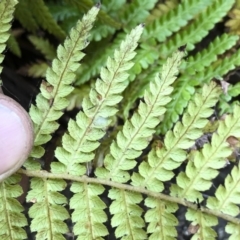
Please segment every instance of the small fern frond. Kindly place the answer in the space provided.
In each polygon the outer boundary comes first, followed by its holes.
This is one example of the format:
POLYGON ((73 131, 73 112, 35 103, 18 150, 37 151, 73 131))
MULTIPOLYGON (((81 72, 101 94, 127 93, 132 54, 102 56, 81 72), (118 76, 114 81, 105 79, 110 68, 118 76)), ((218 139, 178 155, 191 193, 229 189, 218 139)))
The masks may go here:
POLYGON ((33 1, 29 1, 29 4, 28 9, 32 9, 30 10, 32 11, 37 23, 44 29, 48 31, 51 35, 52 34, 61 40, 65 39, 66 35, 65 33, 55 21, 52 16, 48 9, 43 0, 37 0, 33 1))
POLYGON ((37 37, 33 35, 31 35, 27 37, 33 45, 34 45, 36 49, 40 51, 47 60, 53 60, 56 56, 56 51, 54 46, 50 44, 48 40, 43 38, 37 37))
POLYGON ((147 16, 146 22, 149 23, 155 20, 160 18, 160 17, 176 7, 177 7, 178 1, 179 0, 168 0, 163 3, 156 4, 158 5, 153 9, 148 17, 147 16))
POLYGON ((127 170, 133 169, 136 164, 135 159, 141 155, 143 149, 145 149, 151 140, 156 127, 159 123, 165 111, 164 106, 171 100, 170 95, 173 89, 170 85, 176 80, 176 76, 178 73, 178 69, 180 65, 180 61, 184 54, 185 53, 179 51, 169 58, 163 67, 161 75, 156 74, 154 81, 150 83, 149 88, 144 95, 144 102, 140 102, 138 110, 133 116, 130 121, 128 119, 125 123, 122 130, 117 134, 116 141, 111 144, 110 148, 110 152, 104 159, 104 168, 98 169, 95 174, 101 178, 111 179, 117 182, 126 182, 131 178, 127 170))
POLYGON ((18 202, 17 198, 21 196, 23 192, 21 187, 19 184, 22 175, 14 174, 6 180, 0 183, 0 234, 1 238, 5 240, 9 239, 16 240, 23 239, 27 239, 26 231, 22 228, 27 225, 27 220, 24 214, 22 213, 24 210, 23 206, 18 202))
POLYGON ((131 32, 121 44, 119 49, 114 52, 114 58, 108 58, 106 68, 102 68, 100 74, 101 78, 97 79, 95 86, 90 92, 88 97, 83 99, 82 107, 83 111, 79 112, 76 117, 76 121, 70 120, 68 128, 70 134, 64 134, 62 141, 63 143, 63 147, 58 147, 55 152, 55 155, 62 164, 58 163, 53 163, 52 168, 57 172, 57 166, 60 164, 64 170, 64 172, 70 173, 74 175, 81 175, 85 173, 85 166, 78 164, 80 163, 92 161, 94 157, 93 151, 100 145, 98 141, 104 136, 106 129, 111 122, 111 119, 117 111, 116 106, 122 99, 121 94, 123 90, 127 87, 128 83, 127 79, 128 75, 126 71, 130 69, 133 65, 132 60, 136 54, 134 50, 137 46, 137 43, 143 31, 143 25, 140 25, 131 31, 131 32))
POLYGON ((28 76, 32 76, 33 78, 37 78, 41 77, 45 78, 46 76, 46 72, 49 67, 49 65, 45 62, 38 61, 37 63, 31 64, 28 68, 27 72, 28 76))
MULTIPOLYGON (((101 22, 105 25, 105 24, 114 28, 119 28, 121 25, 116 20, 106 13, 104 11, 100 10, 98 17, 101 22)), ((76 7, 81 11, 85 11, 91 8, 94 4, 92 0, 84 0, 80 1, 76 0, 64 0, 68 3, 71 4, 76 7)))
POLYGON ((164 141, 164 144, 157 144, 155 148, 152 149, 148 156, 148 162, 142 162, 139 167, 139 173, 134 173, 132 177, 132 185, 137 186, 143 186, 150 190, 160 192, 164 189, 163 182, 170 180, 175 175, 171 170, 175 169, 180 166, 187 156, 185 149, 190 148, 194 144, 195 140, 202 135, 202 128, 206 125, 208 121, 206 118, 210 116, 213 112, 212 108, 217 102, 220 91, 213 82, 211 85, 205 85, 201 94, 196 94, 192 101, 189 104, 185 114, 183 115, 182 122, 177 122, 173 130, 166 133, 164 141))
MULTIPOLYGON (((0 3, 0 33, 1 37, 0 44, 0 64, 2 64, 4 57, 2 54, 4 50, 6 47, 6 43, 10 36, 10 34, 9 30, 11 27, 11 22, 13 19, 13 13, 15 9, 15 5, 17 4, 17 0, 2 0, 0 3)), ((0 73, 2 72, 2 68, 0 65, 0 73)))
POLYGON ((29 215, 32 219, 30 228, 32 232, 37 232, 36 236, 36 240, 49 239, 54 239, 63 240, 65 239, 62 234, 68 233, 68 227, 63 221, 69 218, 69 214, 63 205, 67 204, 67 200, 65 196, 58 192, 66 189, 66 184, 65 180, 57 179, 31 178, 31 186, 32 190, 29 191, 27 197, 27 201, 33 203, 29 210, 29 215))
POLYGON ((240 235, 240 226, 236 224, 232 223, 228 223, 225 229, 228 234, 230 234, 230 237, 227 239, 232 240, 233 240, 237 239, 240 235))
POLYGON ((130 29, 138 23, 140 22, 144 22, 149 15, 150 14, 149 11, 150 10, 153 8, 157 1, 155 0, 136 0, 127 5, 129 6, 127 7, 125 7, 123 12, 120 16, 121 21, 123 25, 124 29, 130 29))
POLYGON ((195 227, 195 231, 193 231, 194 235, 193 233, 192 239, 216 239, 217 235, 217 234, 213 228, 212 227, 217 225, 218 224, 218 220, 216 216, 210 215, 206 213, 201 212, 200 210, 188 209, 187 213, 186 214, 186 219, 191 222, 191 223, 190 227, 194 229, 195 227))
POLYGON ((24 28, 31 32, 35 32, 39 27, 33 15, 32 11, 29 11, 29 5, 31 1, 32 0, 19 0, 19 2, 16 8, 16 10, 14 14, 16 19, 21 23, 24 28))
POLYGON ((182 66, 182 75, 176 83, 174 87, 173 95, 173 100, 168 104, 167 109, 165 116, 165 120, 159 127, 157 132, 166 133, 167 129, 168 131, 178 119, 183 112, 185 107, 195 91, 195 87, 198 86, 204 82, 207 83, 214 78, 220 79, 218 77, 222 76, 240 64, 239 54, 235 54, 222 60, 217 60, 217 55, 221 54, 231 48, 235 44, 238 39, 238 36, 232 36, 224 34, 220 38, 216 38, 208 47, 208 48, 200 52, 196 55, 188 59, 182 66))
MULTIPOLYGON (((194 21, 185 27, 184 29, 177 33, 164 44, 161 45, 160 50, 162 57, 168 56, 179 47, 187 44, 186 50, 191 50, 195 48, 194 44, 201 41, 215 25, 218 22, 224 17, 231 8, 234 3, 234 0, 224 1, 226 0, 218 0, 213 2, 213 4, 209 6, 206 10, 201 12, 194 21)), ((201 3, 204 1, 200 1, 201 3)))
POLYGON ((73 230, 76 237, 77 235, 79 240, 84 239, 96 239, 103 240, 102 237, 107 235, 108 233, 106 226, 102 223, 107 221, 107 216, 104 210, 107 206, 98 196, 103 193, 105 189, 102 185, 83 183, 74 182, 70 189, 75 195, 70 199, 70 208, 74 210, 72 214, 72 220, 75 224, 73 230))
POLYGON ((192 75, 196 72, 199 72, 204 70, 204 68, 208 67, 214 62, 217 60, 218 55, 222 54, 233 47, 237 42, 239 39, 239 37, 235 35, 230 35, 226 33, 220 36, 219 36, 210 43, 208 47, 199 52, 194 56, 189 57, 185 63, 185 67, 181 68, 182 69, 188 73, 186 74, 192 75))
POLYGON ((9 38, 7 42, 7 46, 11 52, 20 58, 21 56, 21 50, 19 45, 14 35, 12 34, 14 33, 12 33, 9 38))
MULTIPOLYGON (((175 8, 166 14, 150 23, 146 28, 146 32, 143 36, 143 40, 145 40, 151 38, 157 39, 160 43, 161 42, 165 41, 167 37, 172 36, 173 32, 177 32, 179 29, 183 27, 200 12, 205 8, 210 5, 213 1, 213 0, 204 1, 206 0, 201 1, 195 0, 186 0, 175 8)), ((189 41, 186 41, 183 45, 189 41)))
POLYGON ((142 239, 146 239, 147 237, 145 230, 144 231, 145 224, 141 216, 144 210, 138 205, 142 200, 142 195, 138 193, 131 192, 120 189, 111 189, 109 192, 108 197, 113 200, 113 201, 110 207, 110 212, 113 216, 111 220, 112 227, 116 227, 115 233, 115 237, 123 239, 123 235, 125 239, 139 240, 142 239))
POLYGON ((175 213, 178 209, 178 207, 176 203, 174 203, 168 202, 151 197, 147 197, 145 200, 145 205, 149 208, 146 213, 145 216, 145 221, 149 223, 148 224, 147 231, 150 235, 148 239, 156 240, 159 239, 167 239, 171 240, 176 239, 177 235, 176 226, 178 225, 178 221, 177 218, 172 214, 175 213))
MULTIPOLYGON (((88 56, 86 56, 86 61, 84 62, 79 70, 78 78, 76 82, 76 85, 80 85, 88 81, 99 73, 101 68, 103 67, 102 64, 107 61, 108 56, 109 56, 113 55, 114 51, 124 39, 125 38, 125 34, 118 34, 111 44, 107 43, 107 44, 103 42, 100 47, 97 46, 95 51, 88 53, 88 56), (105 47, 103 46, 106 45, 105 47)), ((93 48, 95 49, 95 45, 93 48)))
POLYGON ((43 148, 39 146, 49 141, 51 138, 50 134, 58 128, 58 123, 56 122, 62 114, 62 110, 67 107, 68 103, 66 97, 73 91, 73 87, 71 85, 75 79, 75 71, 79 68, 80 64, 79 62, 85 55, 81 52, 88 44, 87 40, 94 21, 99 10, 99 6, 92 8, 83 18, 83 20, 78 22, 75 28, 72 29, 70 33, 70 37, 65 40, 64 44, 59 46, 57 50, 57 58, 53 59, 52 67, 47 70, 46 76, 47 82, 43 82, 40 88, 41 92, 36 99, 36 106, 32 105, 30 110, 30 114, 34 123, 35 139, 34 146, 35 146, 31 154, 32 157, 40 158, 44 153, 43 148))
POLYGON ((233 114, 226 117, 224 121, 220 122, 216 133, 213 134, 212 138, 211 143, 205 144, 202 150, 195 153, 190 161, 188 161, 185 172, 181 172, 177 177, 177 185, 172 185, 171 190, 171 195, 178 196, 182 197, 190 201, 196 201, 197 197, 201 201, 204 199, 200 191, 206 191, 211 187, 212 183, 212 179, 218 175, 218 169, 223 168, 226 164, 228 160, 227 159, 232 153, 231 149, 227 140, 231 135, 237 138, 240 137, 240 107, 236 105, 233 110, 233 114))
POLYGON ((239 196, 240 194, 240 165, 236 166, 234 166, 231 172, 225 179, 224 186, 222 185, 219 186, 216 191, 215 194, 216 197, 209 197, 207 201, 207 206, 209 209, 218 210, 226 214, 233 216, 237 216, 240 212, 239 206, 237 206, 240 202, 239 196))

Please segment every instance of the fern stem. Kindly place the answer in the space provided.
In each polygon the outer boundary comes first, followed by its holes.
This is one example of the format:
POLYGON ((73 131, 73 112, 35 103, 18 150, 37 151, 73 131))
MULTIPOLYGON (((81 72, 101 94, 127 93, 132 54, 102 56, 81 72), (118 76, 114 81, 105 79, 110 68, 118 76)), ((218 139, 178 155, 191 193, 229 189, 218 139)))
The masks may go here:
POLYGON ((69 174, 54 174, 43 170, 39 171, 33 171, 21 169, 20 170, 19 168, 18 173, 23 174, 30 177, 35 177, 53 179, 63 179, 78 182, 92 183, 105 185, 108 186, 112 186, 110 187, 121 189, 132 192, 136 192, 144 194, 158 199, 176 203, 187 207, 192 209, 201 211, 205 213, 207 213, 226 220, 235 224, 240 225, 240 219, 224 214, 220 211, 216 210, 211 210, 205 207, 198 208, 198 204, 195 204, 186 200, 183 198, 176 197, 150 191, 142 187, 137 187, 126 184, 110 181, 112 180, 104 179, 92 178, 85 176, 80 177, 71 175, 69 174))

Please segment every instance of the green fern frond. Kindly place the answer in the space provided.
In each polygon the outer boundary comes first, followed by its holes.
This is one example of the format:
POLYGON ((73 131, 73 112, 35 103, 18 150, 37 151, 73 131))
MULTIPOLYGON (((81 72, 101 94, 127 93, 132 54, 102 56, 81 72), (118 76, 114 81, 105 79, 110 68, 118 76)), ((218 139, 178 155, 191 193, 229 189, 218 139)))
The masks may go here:
POLYGON ((189 104, 186 112, 183 116, 182 123, 178 121, 173 130, 167 132, 164 140, 164 144, 157 144, 155 148, 152 149, 148 156, 148 162, 142 162, 139 167, 139 173, 134 173, 132 177, 132 184, 135 186, 143 186, 150 190, 160 192, 164 189, 163 182, 170 180, 174 175, 171 170, 175 169, 180 166, 187 156, 187 152, 183 150, 191 147, 194 143, 194 141, 202 135, 202 128, 206 125, 208 121, 206 118, 210 116, 213 112, 212 108, 217 102, 220 91, 213 82, 211 85, 205 85, 201 94, 196 94, 192 101, 189 104))
MULTIPOLYGON (((201 41, 215 25, 218 22, 224 17, 231 8, 234 3, 234 0, 224 1, 226 0, 217 0, 212 2, 214 3, 211 5, 208 4, 206 11, 202 11, 193 22, 186 26, 184 29, 177 33, 164 44, 161 45, 160 50, 162 57, 168 56, 179 47, 187 44, 186 50, 191 50, 195 48, 194 44, 201 41)), ((204 1, 199 1, 200 4, 204 1)))
POLYGON ((98 196, 98 195, 102 194, 105 189, 102 185, 91 184, 85 183, 80 183, 74 182, 72 185, 70 190, 75 194, 70 200, 70 208, 74 210, 72 214, 72 220, 75 224, 73 230, 74 234, 76 235, 78 240, 85 239, 96 239, 103 240, 102 237, 108 235, 108 231, 106 227, 103 223, 107 221, 107 216, 104 210, 107 206, 98 196))
MULTIPOLYGON (((10 36, 10 34, 9 30, 11 27, 11 22, 13 19, 13 13, 15 9, 15 5, 17 4, 17 0, 2 0, 0 3, 0 33, 1 37, 0 44, 0 64, 2 64, 4 57, 2 54, 4 50, 6 47, 6 43, 10 36)), ((2 68, 0 65, 0 73, 2 72, 2 68)))
POLYGON ((31 1, 32 0, 19 0, 19 2, 16 8, 16 10, 14 14, 16 19, 21 23, 24 28, 31 32, 36 32, 36 29, 37 31, 39 27, 33 15, 32 11, 29 11, 29 5, 31 1))
POLYGON ((62 110, 67 107, 68 103, 66 97, 71 93, 73 89, 70 85, 75 79, 75 75, 74 73, 80 65, 79 62, 85 55, 80 51, 88 45, 87 39, 99 9, 98 7, 93 7, 83 18, 70 33, 70 37, 65 40, 64 44, 59 46, 57 50, 57 58, 53 59, 52 67, 47 70, 46 78, 48 82, 43 82, 40 88, 41 92, 36 99, 36 106, 32 105, 30 110, 30 114, 34 123, 35 139, 34 148, 31 154, 32 157, 39 158, 44 154, 43 148, 39 146, 49 141, 51 138, 50 134, 58 128, 58 123, 56 122, 62 114, 62 110))
POLYGON ((230 35, 226 33, 220 36, 219 36, 210 43, 208 47, 199 52, 194 56, 189 57, 186 62, 184 67, 180 68, 185 72, 185 70, 187 74, 192 75, 196 72, 204 71, 204 68, 211 66, 211 64, 217 60, 218 55, 222 54, 233 47, 237 42, 239 39, 239 37, 235 35, 230 35))
POLYGON ((32 219, 30 228, 32 232, 37 232, 36 236, 36 240, 49 239, 54 239, 63 240, 65 239, 62 234, 68 233, 68 227, 63 221, 69 218, 69 214, 63 205, 67 204, 67 200, 65 196, 58 192, 66 189, 66 182, 63 180, 46 179, 36 178, 31 178, 31 186, 32 190, 29 191, 27 197, 27 201, 33 203, 29 210, 29 215, 32 219))
POLYGON ((55 21, 52 16, 48 9, 43 0, 37 0, 33 1, 29 1, 29 4, 28 9, 31 9, 38 25, 61 40, 65 39, 66 35, 65 33, 55 21))
POLYGON ((149 11, 150 10, 154 7, 157 1, 155 0, 137 0, 130 2, 128 5, 128 7, 125 7, 121 15, 120 16, 121 21, 123 25, 124 29, 130 29, 138 23, 140 22, 144 22, 149 15, 150 14, 149 11))
POLYGON ((33 45, 34 45, 36 49, 40 51, 47 60, 53 60, 56 56, 56 51, 54 46, 50 44, 48 40, 43 38, 34 36, 35 35, 31 35, 27 37, 33 45))
POLYGON ((229 240, 234 240, 238 238, 240 234, 240 226, 236 224, 230 223, 228 223, 225 229, 228 234, 230 234, 229 240))
POLYGON ((14 34, 11 34, 7 42, 7 46, 12 53, 19 57, 21 57, 21 50, 18 43, 16 39, 13 35, 14 34))
POLYGON ((135 159, 141 155, 143 149, 145 149, 149 143, 155 130, 153 129, 160 123, 160 117, 162 117, 165 111, 164 107, 171 99, 169 96, 173 89, 170 85, 176 80, 176 76, 178 73, 178 68, 180 64, 180 61, 183 56, 183 52, 177 52, 169 59, 167 61, 166 65, 163 67, 161 75, 156 74, 154 81, 150 83, 149 88, 144 95, 144 102, 140 103, 138 110, 133 116, 130 121, 128 119, 125 123, 122 130, 117 134, 116 141, 111 144, 110 149, 110 153, 105 157, 104 162, 105 168, 97 169, 96 173, 97 177, 111 179, 117 182, 126 182, 131 178, 127 171, 133 168, 136 164, 135 159))
POLYGON ((0 235, 1 239, 8 240, 13 240, 26 239, 27 237, 25 230, 23 229, 27 224, 27 220, 25 216, 22 212, 25 211, 23 207, 16 198, 20 197, 23 192, 21 187, 19 184, 21 176, 17 174, 14 174, 6 180, 0 183, 0 235))
POLYGON ((142 239, 146 239, 147 237, 145 230, 144 231, 145 224, 141 216, 143 211, 143 209, 137 205, 142 201, 142 195, 138 193, 131 192, 125 191, 121 189, 111 189, 109 192, 108 197, 113 200, 113 201, 110 207, 110 212, 113 216, 111 220, 112 226, 116 227, 115 234, 116 238, 127 239, 138 240, 142 239))
POLYGON ((164 201, 151 197, 147 197, 145 200, 145 205, 150 208, 148 209, 145 215, 145 220, 148 224, 147 231, 150 234, 149 239, 153 240, 164 239, 174 240, 177 236, 177 232, 175 227, 179 224, 177 218, 172 214, 175 213, 178 209, 177 203, 173 203, 164 201))
POLYGON ((88 53, 88 57, 86 57, 87 59, 83 64, 78 74, 79 78, 76 82, 76 85, 80 85, 88 81, 92 78, 99 74, 101 68, 103 67, 102 64, 107 61, 108 56, 112 55, 121 42, 125 38, 125 34, 118 34, 111 44, 107 43, 104 41, 106 43, 102 43, 101 47, 99 46, 93 46, 94 50, 95 48, 97 50, 88 53))
POLYGON ((234 166, 234 167, 231 172, 225 179, 224 186, 222 185, 219 186, 216 191, 215 194, 216 197, 209 197, 207 201, 207 208, 216 210, 215 209, 219 210, 224 213, 232 216, 236 216, 238 215, 240 211, 239 206, 236 205, 240 203, 239 197, 240 191, 240 171, 239 169, 240 165, 237 166, 234 166))
POLYGON ((181 172, 177 177, 177 185, 172 185, 171 190, 171 194, 175 196, 180 196, 191 201, 196 201, 197 197, 201 202, 203 199, 202 194, 199 192, 208 190, 212 184, 212 179, 218 175, 218 169, 223 168, 227 163, 227 159, 231 154, 231 150, 227 141, 228 137, 233 136, 237 138, 240 137, 240 107, 236 105, 233 112, 233 115, 228 115, 224 121, 220 122, 217 132, 213 134, 211 144, 205 144, 202 150, 195 153, 192 160, 188 161, 185 172, 181 172))
POLYGON ((194 235, 193 233, 192 239, 216 239, 217 235, 217 234, 213 228, 212 227, 217 225, 218 223, 216 216, 213 216, 209 214, 203 213, 199 210, 188 209, 187 213, 186 214, 186 219, 189 221, 191 221, 191 227, 195 228, 196 229, 194 235))
POLYGON ((81 175, 85 173, 85 166, 78 164, 80 163, 92 161, 94 157, 93 151, 99 146, 99 140, 104 136, 106 129, 110 123, 113 116, 117 111, 115 105, 119 103, 122 98, 120 95, 127 86, 128 82, 127 83, 128 74, 125 72, 130 69, 133 64, 131 61, 136 54, 134 51, 137 46, 137 42, 142 34, 143 29, 143 25, 140 25, 133 30, 131 32, 121 44, 119 49, 114 52, 114 58, 108 58, 106 68, 102 68, 100 74, 101 78, 97 79, 95 86, 90 92, 88 97, 83 99, 82 107, 83 111, 79 112, 76 117, 76 121, 70 120, 68 128, 70 134, 64 134, 62 141, 63 143, 63 147, 58 147, 55 152, 55 155, 62 164, 58 163, 53 163, 52 167, 54 172, 61 166, 61 172, 64 168, 64 172, 70 173, 74 175, 81 175))
MULTIPOLYGON (((120 23, 119 23, 109 15, 103 11, 101 9, 98 16, 99 19, 102 23, 117 29, 118 28, 121 26, 120 23)), ((92 0, 80 0, 82 1, 74 0, 64 0, 68 3, 71 4, 76 7, 81 11, 85 11, 91 8, 94 4, 92 0)))
POLYGON ((152 10, 149 16, 147 17, 146 22, 149 23, 155 20, 160 18, 160 17, 176 7, 177 7, 177 4, 179 4, 178 0, 168 0, 163 3, 158 3, 156 7, 152 10))
POLYGON ((195 87, 198 86, 204 82, 206 83, 210 82, 213 78, 217 78, 217 79, 230 71, 240 64, 239 59, 240 61, 239 54, 236 53, 229 57, 227 57, 222 60, 218 60, 217 57, 219 55, 231 48, 235 44, 238 39, 238 36, 232 36, 224 34, 220 38, 216 38, 208 47, 194 56, 189 58, 182 66, 182 75, 179 80, 174 87, 173 96, 173 100, 168 104, 167 109, 165 116, 165 121, 161 125, 158 130, 158 132, 164 133, 172 127, 182 113, 188 102, 194 93, 195 91, 195 87))
POLYGON ((34 78, 44 77, 45 79, 47 70, 49 67, 49 65, 45 62, 38 61, 37 63, 31 64, 28 68, 27 72, 28 76, 30 76, 34 78))
MULTIPOLYGON (((215 1, 211 0, 204 0, 200 1, 196 0, 185 0, 187 1, 183 1, 183 3, 179 4, 176 8, 170 11, 169 12, 158 19, 155 20, 151 23, 146 28, 145 34, 143 36, 143 40, 145 40, 151 38, 157 39, 160 43, 161 42, 165 41, 167 37, 172 36, 173 32, 177 32, 179 29, 183 27, 200 12, 208 6, 213 2, 215 1)), ((187 41, 185 43, 180 45, 184 45, 187 41)))

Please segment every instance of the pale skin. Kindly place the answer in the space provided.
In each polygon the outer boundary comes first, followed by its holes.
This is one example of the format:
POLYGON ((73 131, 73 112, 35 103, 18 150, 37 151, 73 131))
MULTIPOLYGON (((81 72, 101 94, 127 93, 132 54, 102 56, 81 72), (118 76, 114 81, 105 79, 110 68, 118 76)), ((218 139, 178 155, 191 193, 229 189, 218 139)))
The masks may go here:
POLYGON ((0 86, 0 182, 15 172, 21 167, 31 151, 33 144, 33 128, 31 120, 27 112, 14 100, 4 94, 0 86))

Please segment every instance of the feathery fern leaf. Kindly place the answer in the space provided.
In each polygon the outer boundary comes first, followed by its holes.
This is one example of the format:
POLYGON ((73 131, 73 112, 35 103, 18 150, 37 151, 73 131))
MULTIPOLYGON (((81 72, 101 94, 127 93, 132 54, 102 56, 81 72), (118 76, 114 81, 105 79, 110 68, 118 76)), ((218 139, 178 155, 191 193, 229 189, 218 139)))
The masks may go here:
POLYGON ((32 105, 30 113, 34 123, 35 137, 34 148, 31 156, 39 158, 44 154, 44 150, 39 146, 49 141, 51 138, 50 134, 55 131, 58 127, 56 120, 58 120, 62 114, 62 110, 67 107, 68 103, 66 97, 71 93, 74 88, 70 86, 76 77, 74 73, 80 65, 79 62, 85 55, 80 51, 88 45, 87 39, 89 35, 89 32, 93 25, 93 23, 99 10, 99 7, 93 7, 83 18, 70 33, 70 37, 65 40, 64 44, 59 46, 57 50, 57 58, 53 60, 52 67, 47 70, 46 78, 48 82, 43 82, 40 88, 41 92, 37 97, 36 102, 36 106, 32 105))
POLYGON ((117 112, 115 105, 119 103, 122 98, 120 94, 127 86, 128 82, 126 81, 128 76, 126 72, 128 70, 132 67, 133 63, 131 61, 135 55, 134 51, 137 46, 137 42, 139 39, 143 30, 143 25, 140 25, 132 31, 121 44, 119 50, 114 51, 114 58, 108 58, 106 68, 102 68, 100 74, 101 78, 97 79, 95 86, 96 87, 90 90, 89 97, 83 99, 82 108, 83 106, 83 111, 79 112, 76 117, 76 121, 70 120, 68 129, 70 134, 64 134, 63 139, 63 147, 57 148, 55 154, 59 161, 64 164, 65 172, 77 175, 81 175, 85 173, 85 167, 79 165, 79 163, 88 162, 92 160, 94 156, 92 152, 99 146, 99 141, 104 135, 107 127, 111 121, 111 117, 117 112))
POLYGON ((28 8, 32 11, 37 23, 44 29, 55 36, 61 40, 65 39, 66 35, 62 29, 60 27, 55 21, 49 11, 43 0, 37 0, 33 1, 29 1, 29 5, 28 8))
POLYGON ((116 142, 113 142, 110 147, 110 152, 104 160, 104 164, 105 168, 97 169, 96 176, 114 180, 117 182, 126 182, 131 178, 127 171, 133 168, 136 164, 135 159, 141 155, 143 149, 145 149, 149 143, 155 130, 153 129, 160 123, 160 117, 164 114, 165 110, 164 106, 172 99, 169 96, 173 89, 170 85, 176 80, 176 76, 178 73, 178 68, 180 64, 180 61, 183 56, 183 52, 176 52, 167 62, 162 71, 161 76, 156 74, 154 81, 150 83, 149 88, 144 95, 144 102, 140 103, 138 110, 133 116, 130 121, 128 119, 125 123, 122 130, 117 135, 116 142))
POLYGON ((18 43, 16 39, 13 35, 14 34, 11 34, 7 42, 7 46, 12 53, 19 57, 21 57, 21 50, 18 43))
POLYGON ((202 150, 195 153, 192 160, 188 161, 185 172, 181 172, 177 177, 177 185, 172 185, 171 190, 171 194, 175 196, 180 196, 191 201, 196 201, 197 197, 201 201, 204 199, 200 191, 206 191, 211 187, 212 183, 212 179, 218 175, 218 169, 222 168, 227 164, 227 159, 231 154, 231 150, 227 141, 228 137, 233 136, 237 138, 240 137, 240 107, 236 105, 233 112, 233 115, 228 115, 224 121, 220 122, 217 132, 213 134, 211 144, 205 144, 202 150))
MULTIPOLYGON (((0 3, 0 33, 1 37, 0 44, 0 64, 1 64, 4 58, 4 57, 2 54, 4 50, 6 47, 6 43, 10 36, 10 34, 9 30, 11 27, 11 22, 13 18, 13 13, 15 9, 15 5, 17 4, 17 0, 2 0, 0 3)), ((2 67, 0 66, 0 74, 2 71, 2 67)))
POLYGON ((26 239, 27 235, 23 227, 27 225, 27 220, 23 213, 24 209, 22 205, 18 202, 16 198, 22 195, 22 187, 18 184, 21 178, 21 176, 17 174, 14 174, 6 180, 0 183, 0 235, 1 239, 8 240, 13 240, 26 239))
POLYGON ((108 233, 106 226, 102 223, 107 221, 107 214, 103 211, 106 207, 106 204, 97 196, 103 193, 104 189, 102 185, 91 184, 85 183, 80 183, 74 182, 70 189, 74 194, 70 201, 70 208, 74 210, 72 214, 72 221, 76 223, 73 230, 74 234, 76 235, 78 240, 85 239, 96 239, 103 240, 102 236, 106 236, 108 233))
POLYGON ((63 240, 65 239, 62 234, 65 234, 68 230, 67 225, 63 221, 69 218, 69 215, 63 204, 67 204, 67 200, 65 196, 58 192, 64 190, 66 186, 66 182, 64 180, 60 180, 36 178, 31 178, 31 186, 32 190, 29 191, 27 197, 27 201, 34 203, 29 210, 29 215, 32 219, 31 224, 31 228, 32 232, 37 232, 36 237, 37 240, 48 239, 56 239, 63 240))
POLYGON ((210 0, 206 1, 204 0, 200 1, 194 0, 187 0, 177 6, 178 7, 170 11, 169 12, 158 19, 154 20, 150 25, 146 27, 146 31, 144 35, 143 36, 143 40, 149 39, 150 38, 154 38, 158 40, 159 42, 163 42, 167 37, 172 36, 173 32, 177 32, 179 29, 183 27, 200 12, 214 1, 210 0))
POLYGON ((169 181, 174 175, 171 170, 175 169, 181 165, 181 164, 186 158, 187 152, 183 150, 189 148, 194 144, 194 141, 202 135, 202 129, 208 122, 206 118, 210 116, 214 111, 210 108, 215 105, 218 99, 220 89, 216 87, 216 85, 212 83, 211 85, 205 85, 201 94, 196 94, 192 101, 189 104, 186 112, 183 116, 182 123, 178 121, 173 130, 167 132, 164 140, 164 144, 157 144, 155 148, 152 149, 148 156, 148 162, 142 162, 139 167, 139 173, 134 173, 132 177, 132 184, 135 186, 143 186, 150 190, 160 192, 164 189, 162 181, 169 181))
POLYGON ((14 14, 16 18, 27 30, 31 32, 35 32, 39 27, 33 15, 32 11, 29 11, 29 2, 31 2, 31 0, 19 0, 19 2, 16 8, 16 10, 14 14))
POLYGON ((193 22, 186 26, 184 29, 177 33, 167 41, 167 43, 161 45, 160 50, 162 56, 168 56, 179 47, 185 45, 187 42, 187 50, 191 50, 195 48, 194 44, 201 41, 215 25, 215 23, 219 22, 227 13, 234 3, 234 0, 224 1, 226 0, 217 0, 213 1, 212 5, 208 5, 206 11, 202 11, 193 22))
POLYGON ((54 47, 54 46, 51 45, 48 40, 39 37, 33 36, 35 35, 32 35, 28 36, 28 38, 30 41, 36 48, 38 50, 42 53, 47 60, 53 60, 56 56, 56 51, 54 47))
POLYGON ((211 79, 215 78, 219 79, 219 76, 222 76, 240 64, 240 59, 238 55, 234 54, 229 58, 226 58, 221 61, 217 60, 217 55, 221 54, 231 48, 235 44, 238 39, 238 36, 232 36, 224 34, 221 38, 217 38, 210 44, 208 48, 200 52, 195 56, 191 57, 182 65, 183 71, 182 75, 179 80, 174 87, 173 96, 173 100, 168 104, 167 109, 165 116, 165 121, 161 125, 158 130, 158 132, 164 133, 173 126, 174 122, 176 122, 179 117, 182 113, 188 102, 195 91, 195 87, 203 83, 203 82, 208 83, 211 79), (216 67, 216 62, 218 64, 216 67))
POLYGON ((225 181, 224 185, 225 186, 221 185, 217 188, 215 195, 217 197, 209 197, 207 201, 207 207, 210 209, 216 209, 221 211, 222 212, 232 216, 237 216, 240 212, 239 206, 236 205, 240 203, 239 195, 240 193, 240 172, 239 167, 240 165, 237 166, 234 166, 234 167, 231 172, 225 179, 225 181))

